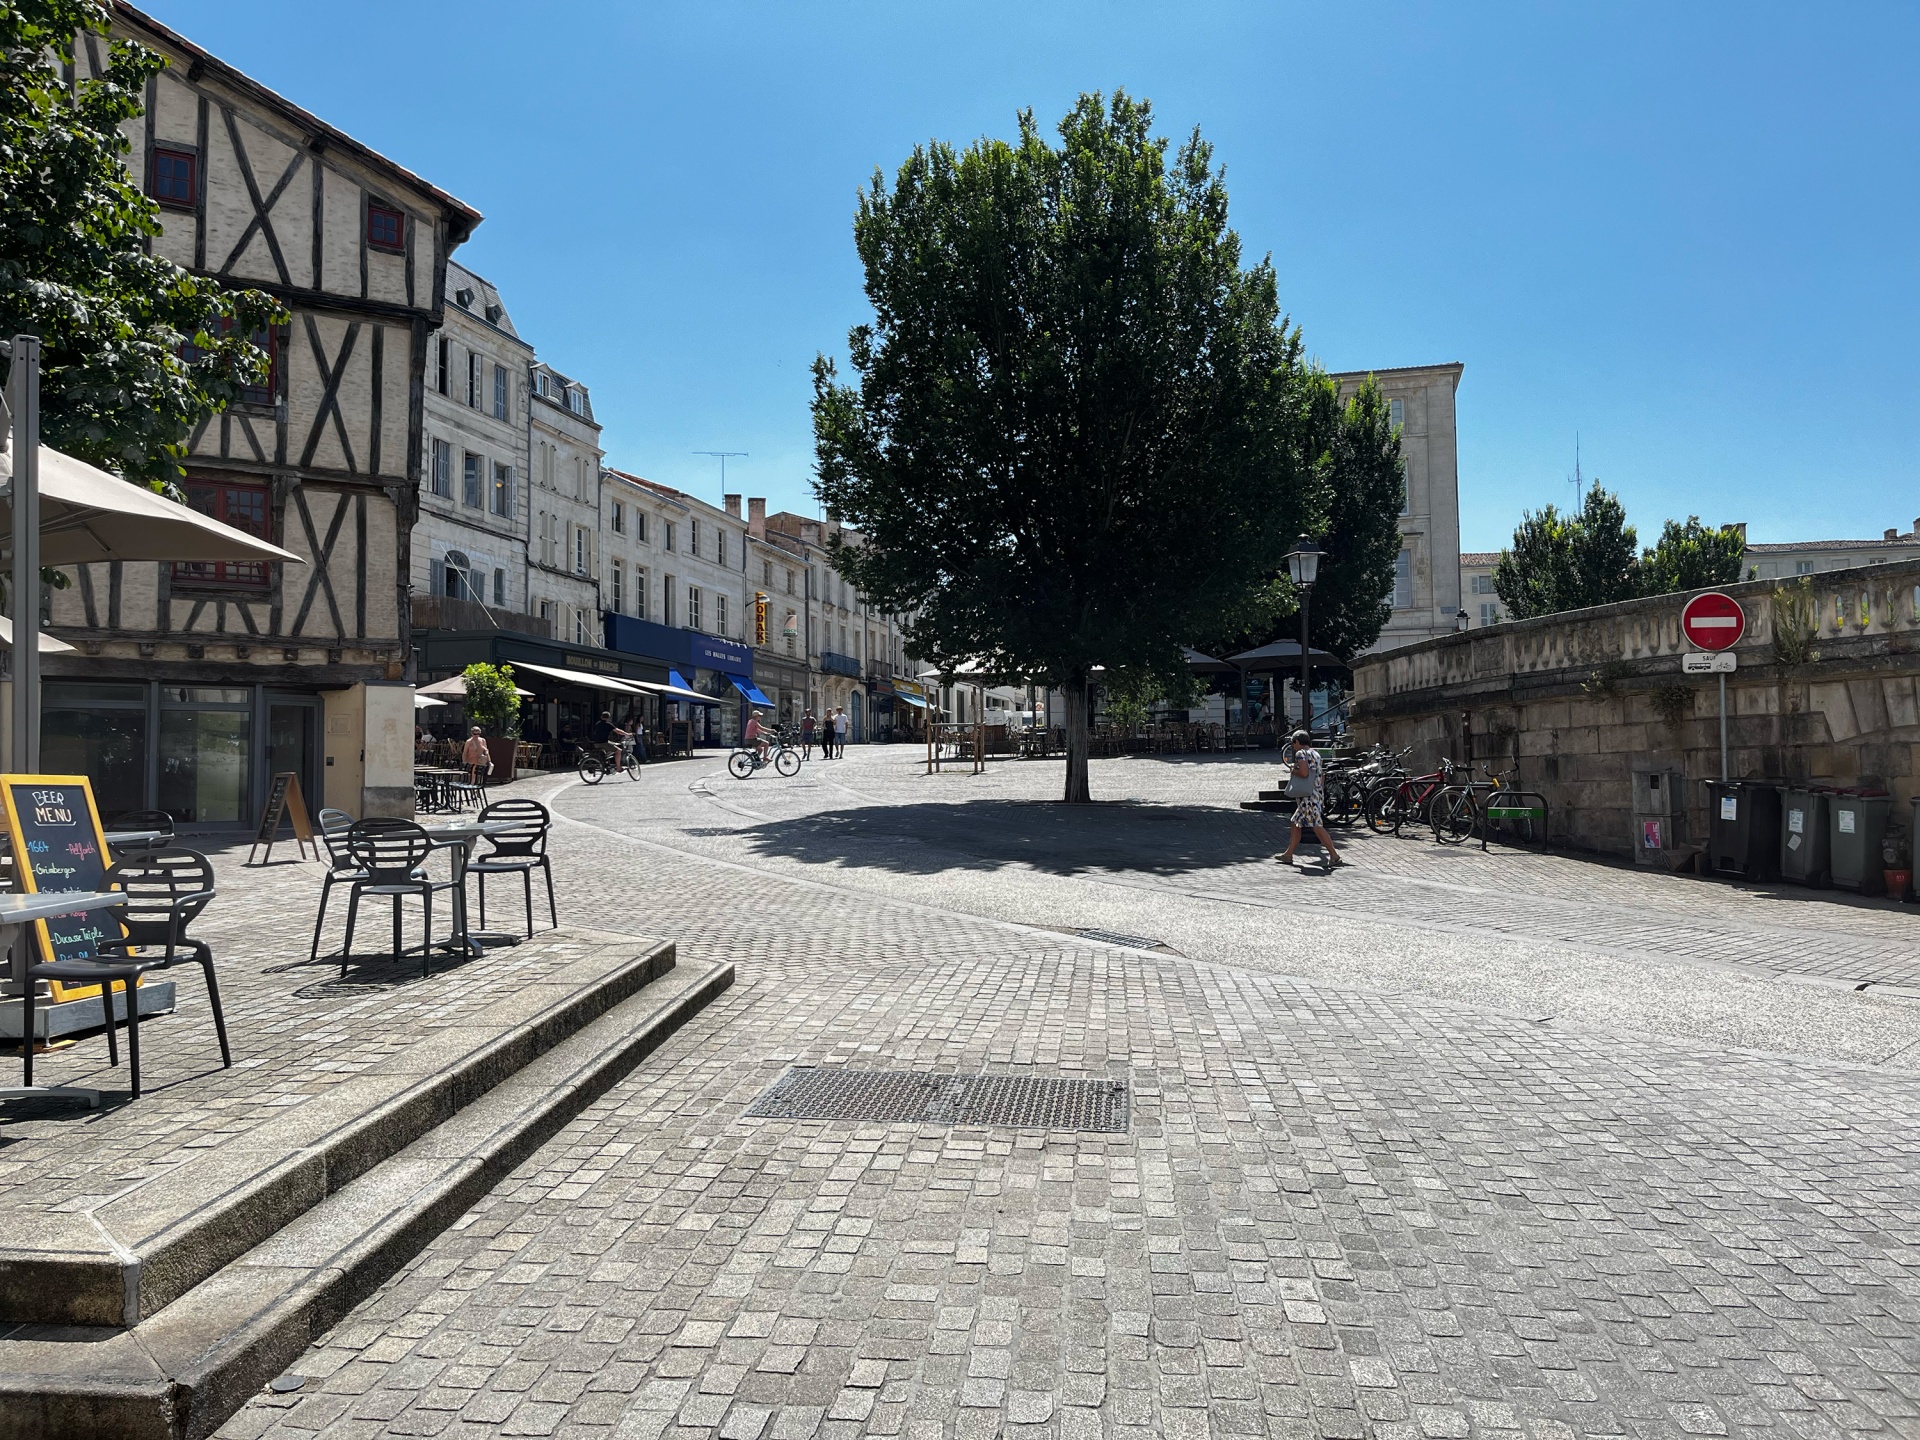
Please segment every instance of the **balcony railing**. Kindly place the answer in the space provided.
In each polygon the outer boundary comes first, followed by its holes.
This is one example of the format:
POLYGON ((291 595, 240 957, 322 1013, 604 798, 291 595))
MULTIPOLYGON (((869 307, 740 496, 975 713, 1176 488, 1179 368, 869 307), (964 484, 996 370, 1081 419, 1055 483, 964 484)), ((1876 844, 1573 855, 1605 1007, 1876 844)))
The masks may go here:
POLYGON ((895 668, 891 662, 870 659, 867 663, 866 672, 869 681, 880 680, 891 680, 895 673, 895 668))
POLYGON ((820 665, 822 670, 827 673, 859 678, 862 673, 860 663, 850 656, 830 651, 822 651, 820 658, 820 665))

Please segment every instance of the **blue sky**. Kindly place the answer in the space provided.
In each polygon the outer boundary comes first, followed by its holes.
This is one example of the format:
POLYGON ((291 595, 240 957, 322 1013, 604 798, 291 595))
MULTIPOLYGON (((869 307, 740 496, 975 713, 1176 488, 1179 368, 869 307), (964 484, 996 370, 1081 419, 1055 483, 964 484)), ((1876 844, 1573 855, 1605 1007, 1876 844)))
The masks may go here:
POLYGON ((694 450, 736 449, 728 487, 810 509, 809 362, 864 315, 849 223, 858 187, 924 139, 1008 135, 1022 105, 1051 125, 1081 90, 1123 88, 1152 99, 1165 134, 1201 127, 1226 167, 1234 221, 1250 256, 1273 253, 1284 304, 1329 369, 1464 361, 1458 404, 1463 544, 1496 548, 1525 507, 1569 499, 1576 434, 1586 473, 1620 492, 1645 536, 1669 515, 1748 521, 1755 540, 1869 536, 1920 517, 1920 288, 1917 284, 1920 7, 1723 5, 863 4, 572 4, 150 0, 162 21, 472 204, 488 218, 458 257, 499 284, 518 326, 547 360, 591 384, 611 464, 717 499, 718 465, 694 450))

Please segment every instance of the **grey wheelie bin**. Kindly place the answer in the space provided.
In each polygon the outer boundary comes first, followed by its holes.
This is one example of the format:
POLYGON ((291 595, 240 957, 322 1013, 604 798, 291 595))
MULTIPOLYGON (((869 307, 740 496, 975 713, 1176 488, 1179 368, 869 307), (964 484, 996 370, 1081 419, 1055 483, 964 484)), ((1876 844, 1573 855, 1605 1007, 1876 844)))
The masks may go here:
POLYGON ((1879 894, 1884 890, 1882 842, 1892 802, 1886 792, 1839 792, 1832 795, 1829 803, 1832 882, 1834 886, 1866 894, 1879 894))
POLYGON ((1811 886, 1823 887, 1831 884, 1829 833, 1829 793, 1814 788, 1786 786, 1780 790, 1782 818, 1779 834, 1778 868, 1781 879, 1811 886))

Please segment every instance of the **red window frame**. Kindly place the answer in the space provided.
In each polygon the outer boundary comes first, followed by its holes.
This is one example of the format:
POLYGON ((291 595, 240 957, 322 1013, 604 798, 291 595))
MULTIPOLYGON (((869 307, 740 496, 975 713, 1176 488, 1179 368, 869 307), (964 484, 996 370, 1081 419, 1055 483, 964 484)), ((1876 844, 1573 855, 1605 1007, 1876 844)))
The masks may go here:
POLYGON ((366 240, 369 247, 391 253, 404 253, 406 234, 406 215, 393 207, 368 202, 366 214, 366 240))
POLYGON ((198 193, 199 155, 192 151, 157 145, 152 149, 148 170, 148 194, 158 204, 171 208, 191 210, 195 207, 198 193), (175 193, 178 176, 170 173, 162 184, 162 160, 176 162, 185 166, 185 196, 175 193))
MULTIPOLYGON (((184 483, 190 507, 256 538, 272 542, 269 486, 262 482, 191 474, 184 483)), ((173 583, 182 586, 264 591, 270 587, 269 561, 221 561, 217 562, 174 562, 173 583)))

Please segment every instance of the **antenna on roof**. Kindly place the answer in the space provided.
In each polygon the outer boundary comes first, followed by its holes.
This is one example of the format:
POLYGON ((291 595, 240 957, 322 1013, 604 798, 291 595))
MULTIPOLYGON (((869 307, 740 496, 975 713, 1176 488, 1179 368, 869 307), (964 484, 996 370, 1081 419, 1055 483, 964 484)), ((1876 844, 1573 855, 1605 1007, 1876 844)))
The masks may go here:
POLYGON ((722 502, 723 508, 725 503, 726 485, 726 459, 730 457, 745 458, 749 452, 731 452, 715 450, 697 450, 692 453, 716 457, 720 458, 722 502))
POLYGON ((1574 474, 1568 479, 1573 486, 1575 495, 1573 510, 1577 513, 1583 506, 1585 485, 1581 465, 1579 432, 1576 432, 1576 465, 1574 474))

